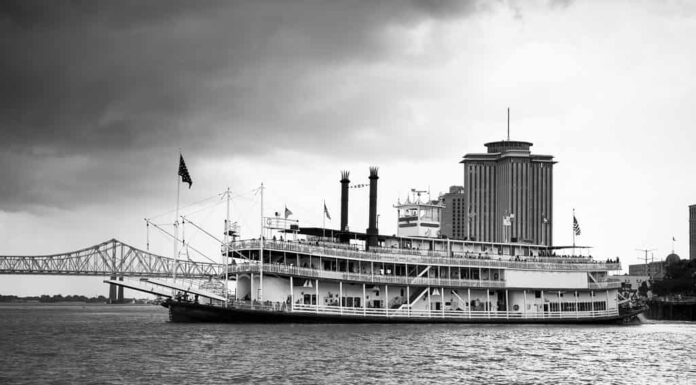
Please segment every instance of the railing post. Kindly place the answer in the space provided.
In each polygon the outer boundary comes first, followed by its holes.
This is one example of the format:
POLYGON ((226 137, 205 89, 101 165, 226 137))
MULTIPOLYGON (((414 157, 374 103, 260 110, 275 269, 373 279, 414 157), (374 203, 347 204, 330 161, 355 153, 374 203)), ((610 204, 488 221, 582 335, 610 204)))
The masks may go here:
POLYGON ((507 289, 505 290, 506 302, 506 318, 509 319, 510 304, 509 303, 509 294, 507 289))
POLYGON ((592 291, 590 292, 591 296, 591 305, 592 317, 596 316, 595 315, 594 298, 594 291, 592 291))
POLYGON ((445 307, 444 286, 441 286, 441 317, 444 318, 445 316, 445 307))
POLYGON ((471 292, 470 288, 467 288, 467 299, 468 303, 467 304, 469 319, 471 319, 471 292))
POLYGON ((490 291, 487 287, 486 289, 487 299, 486 308, 488 312, 488 317, 490 320, 491 314, 491 310, 490 295, 490 291))
POLYGON ((527 318, 527 313, 526 311, 527 307, 526 290, 526 288, 523 292, 523 318, 527 318))
POLYGON ((290 307, 289 307, 292 312, 292 307, 294 304, 294 287, 293 276, 290 276, 290 307))
POLYGON ((429 286, 427 287, 428 293, 428 317, 431 318, 431 311, 432 305, 431 296, 432 298, 431 287, 429 286))
POLYGON ((366 316, 367 301, 366 300, 366 287, 365 283, 362 284, 363 294, 363 316, 366 316))
POLYGON ((315 286, 315 297, 316 297, 315 301, 316 309, 316 313, 319 313, 319 281, 317 278, 315 281, 316 285, 315 286))
POLYGON ((578 300, 579 294, 577 290, 574 292, 575 298, 575 305, 576 319, 579 318, 578 300))

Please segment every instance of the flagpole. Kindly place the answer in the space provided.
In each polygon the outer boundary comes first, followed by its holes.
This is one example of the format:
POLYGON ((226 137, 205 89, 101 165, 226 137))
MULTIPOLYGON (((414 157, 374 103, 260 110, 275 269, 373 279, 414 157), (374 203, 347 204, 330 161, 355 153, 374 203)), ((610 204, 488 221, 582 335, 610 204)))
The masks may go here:
POLYGON ((260 258, 259 281, 259 285, 258 300, 261 304, 263 301, 263 265, 264 243, 264 229, 263 206, 263 192, 264 188, 263 183, 261 183, 260 192, 260 205, 261 227, 260 250, 260 258))
MULTIPOLYGON (((175 262, 173 276, 173 280, 176 281, 177 272, 178 268, 178 240, 177 242, 178 234, 178 225, 179 211, 180 189, 180 184, 181 184, 179 172, 177 170, 177 191, 176 214, 174 224, 174 233, 173 250, 175 262)), ((179 151, 180 156, 179 165, 181 161, 181 151, 179 151)))
POLYGON ((576 236, 575 224, 576 220, 575 215, 575 210, 573 207, 573 224, 572 228, 573 238, 573 247, 572 251, 573 257, 575 254, 575 234, 576 236))
POLYGON ((225 253, 224 258, 225 280, 225 286, 224 284, 225 292, 225 306, 228 307, 229 297, 229 288, 228 284, 229 276, 228 268, 229 248, 229 238, 230 204, 230 190, 228 186, 226 193, 226 216, 224 234, 224 247, 225 253))
POLYGON ((325 200, 323 201, 324 207, 322 207, 322 211, 323 225, 322 230, 323 228, 323 238, 325 238, 325 224, 326 214, 324 210, 325 208, 325 200))
POLYGON ((672 240, 672 254, 674 254, 674 248, 675 238, 673 235, 672 240))

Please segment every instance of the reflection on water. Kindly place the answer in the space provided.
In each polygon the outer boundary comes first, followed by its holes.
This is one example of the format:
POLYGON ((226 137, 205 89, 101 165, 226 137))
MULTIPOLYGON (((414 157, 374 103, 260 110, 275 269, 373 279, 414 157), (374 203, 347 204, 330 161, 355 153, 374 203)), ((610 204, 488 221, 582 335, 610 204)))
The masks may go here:
POLYGON ((377 382, 390 384, 440 382, 481 383, 608 383, 623 384, 696 383, 696 324, 655 322, 634 326, 458 325, 276 325, 169 324, 166 309, 153 306, 68 305, 40 306, 0 305, 0 383, 117 383, 121 384, 142 383, 355 383, 377 382))

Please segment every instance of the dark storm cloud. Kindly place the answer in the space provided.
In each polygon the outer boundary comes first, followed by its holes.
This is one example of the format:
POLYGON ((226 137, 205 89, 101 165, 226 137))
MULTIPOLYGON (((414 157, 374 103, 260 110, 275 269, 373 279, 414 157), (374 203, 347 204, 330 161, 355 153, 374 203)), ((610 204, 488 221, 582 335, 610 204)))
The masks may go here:
POLYGON ((0 121, 0 181, 0 210, 23 210, 34 205, 65 207, 98 199, 95 190, 121 191, 133 196, 141 192, 140 183, 158 178, 147 171, 165 163, 161 156, 181 147, 201 157, 217 157, 271 154, 279 148, 335 155, 335 149, 326 144, 336 142, 336 132, 342 132, 342 150, 367 153, 376 149, 361 139, 367 130, 378 136, 394 134, 379 124, 394 114, 386 84, 375 84, 375 88, 354 90, 337 99, 341 105, 320 105, 323 99, 336 98, 334 90, 352 83, 339 70, 335 77, 325 75, 334 69, 387 62, 400 52, 394 48, 395 28, 410 27, 427 20, 456 20, 485 8, 478 1, 432 0, 404 2, 394 1, 213 2, 169 1, 108 2, 104 1, 36 1, 4 2, 0 4, 0 121))

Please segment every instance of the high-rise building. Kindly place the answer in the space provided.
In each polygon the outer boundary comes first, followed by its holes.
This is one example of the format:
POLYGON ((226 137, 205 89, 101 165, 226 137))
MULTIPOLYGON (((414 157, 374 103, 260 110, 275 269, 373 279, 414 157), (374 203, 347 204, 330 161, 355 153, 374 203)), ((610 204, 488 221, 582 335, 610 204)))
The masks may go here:
POLYGON ((448 193, 446 193, 440 196, 440 203, 444 206, 442 210, 440 234, 441 236, 454 239, 464 239, 466 236, 466 213, 463 209, 464 201, 464 186, 451 186, 448 193))
POLYGON ((464 203, 460 211, 467 219, 465 221, 466 233, 469 239, 488 242, 524 242, 536 244, 552 245, 553 191, 553 156, 531 154, 530 147, 534 144, 527 142, 510 140, 486 143, 487 152, 466 154, 461 162, 464 167, 464 203))
POLYGON ((689 205, 689 259, 692 260, 696 259, 696 205, 689 205))

